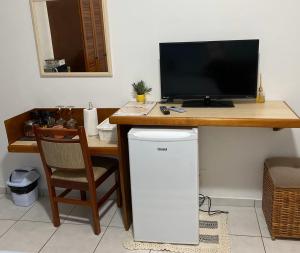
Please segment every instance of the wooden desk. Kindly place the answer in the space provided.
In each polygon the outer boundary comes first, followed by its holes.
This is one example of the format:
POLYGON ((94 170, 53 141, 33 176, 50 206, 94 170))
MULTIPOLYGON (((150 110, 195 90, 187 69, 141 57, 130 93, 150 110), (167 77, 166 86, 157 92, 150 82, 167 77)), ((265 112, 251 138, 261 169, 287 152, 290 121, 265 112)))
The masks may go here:
MULTIPOLYGON (((186 108, 187 112, 182 114, 174 112, 166 116, 161 114, 158 104, 147 116, 111 116, 118 108, 106 108, 98 109, 98 121, 100 122, 111 115, 110 122, 118 125, 118 145, 98 142, 97 138, 89 138, 89 144, 90 150, 92 154, 106 155, 114 155, 119 158, 120 170, 120 182, 122 194, 123 212, 123 219, 126 230, 131 226, 132 218, 130 184, 127 133, 134 126, 150 126, 173 127, 213 126, 240 127, 263 127, 276 129, 287 128, 300 128, 300 119, 285 102, 279 101, 271 101, 263 104, 249 103, 236 103, 234 108, 186 108)), ((35 142, 27 142, 18 141, 19 138, 23 136, 23 125, 26 120, 30 119, 30 111, 21 114, 5 121, 5 125, 8 139, 8 152, 34 153, 38 152, 35 142)), ((83 124, 82 108, 75 108, 73 114, 81 126, 83 124)), ((43 110, 56 110, 52 108, 43 110)))
MULTIPOLYGON (((4 122, 6 130, 8 142, 8 146, 7 148, 9 152, 30 153, 38 153, 37 145, 35 141, 20 141, 19 139, 24 136, 24 122, 30 119, 32 110, 40 110, 55 111, 58 109, 52 108, 36 108, 6 120, 4 122)), ((119 153, 117 144, 108 144, 100 141, 98 137, 88 137, 88 143, 89 149, 92 155, 113 155, 118 157, 119 153)), ((98 122, 101 122, 118 110, 118 108, 97 108, 98 122)), ((73 108, 72 113, 73 117, 78 121, 78 125, 83 125, 83 108, 73 108)), ((68 118, 67 114, 68 110, 64 110, 64 118, 68 118)))
MULTIPOLYGON (((115 124, 126 125, 148 125, 171 126, 169 125, 178 126, 219 126, 242 127, 255 127, 278 128, 290 128, 299 127, 299 117, 284 101, 268 101, 268 102, 261 104, 245 102, 235 103, 235 107, 231 108, 186 108, 186 113, 179 113, 171 111, 170 115, 162 115, 159 108, 159 104, 158 103, 147 116, 114 116, 110 117, 110 122, 115 124)), ((171 106, 175 104, 166 104, 166 106, 171 106)))
POLYGON ((131 198, 130 185, 128 147, 127 132, 134 126, 149 126, 172 127, 184 127, 207 126, 240 127, 257 127, 272 128, 276 130, 283 128, 300 128, 300 121, 299 117, 285 102, 279 101, 269 101, 263 104, 249 103, 251 102, 235 103, 235 108, 186 108, 186 113, 179 113, 173 112, 169 115, 163 115, 159 109, 160 105, 156 105, 150 113, 146 116, 110 116, 110 122, 118 125, 118 143, 120 155, 120 172, 123 207, 123 217, 125 228, 128 230, 132 222, 131 198))

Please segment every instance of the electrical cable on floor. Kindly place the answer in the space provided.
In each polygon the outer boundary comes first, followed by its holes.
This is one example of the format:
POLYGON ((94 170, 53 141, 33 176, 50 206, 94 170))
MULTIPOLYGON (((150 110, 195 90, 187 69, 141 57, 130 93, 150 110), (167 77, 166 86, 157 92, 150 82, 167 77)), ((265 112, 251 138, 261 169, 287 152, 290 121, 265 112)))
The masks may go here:
POLYGON ((200 211, 208 213, 209 216, 211 216, 223 213, 227 214, 229 213, 228 211, 216 210, 211 210, 211 198, 208 196, 202 195, 204 194, 199 194, 199 209, 200 211), (208 204, 208 210, 205 210, 201 209, 201 208, 206 200, 207 200, 208 204))

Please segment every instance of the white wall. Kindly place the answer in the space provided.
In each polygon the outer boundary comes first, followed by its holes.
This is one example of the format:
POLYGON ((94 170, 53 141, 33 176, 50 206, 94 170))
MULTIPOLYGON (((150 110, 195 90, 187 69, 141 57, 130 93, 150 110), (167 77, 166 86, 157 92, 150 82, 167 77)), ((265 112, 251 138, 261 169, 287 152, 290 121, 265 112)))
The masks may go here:
MULTIPOLYGON (((85 106, 91 100, 98 107, 111 107, 120 106, 131 98, 131 82, 144 79, 153 89, 152 96, 158 100, 160 96, 159 60, 158 43, 170 41, 191 41, 260 38, 261 43, 261 67, 267 99, 276 99, 285 100, 300 114, 300 105, 297 99, 300 93, 299 82, 300 35, 298 31, 300 20, 298 13, 300 2, 296 0, 171 0, 108 0, 110 36, 112 52, 113 78, 40 78, 39 74, 28 0, 2 0, 0 14, 1 67, 0 80, 1 90, 0 94, 1 120, 35 107, 52 106, 59 104, 85 106)), ((216 197, 261 198, 262 162, 268 155, 299 155, 300 131, 287 129, 276 133, 269 129, 243 128, 214 128, 202 127, 200 131, 200 146, 201 172, 201 191, 216 197)), ((6 150, 7 141, 3 124, 0 125, 0 187, 3 186, 10 170, 22 164, 40 165, 38 156, 26 154, 9 154, 6 150)))

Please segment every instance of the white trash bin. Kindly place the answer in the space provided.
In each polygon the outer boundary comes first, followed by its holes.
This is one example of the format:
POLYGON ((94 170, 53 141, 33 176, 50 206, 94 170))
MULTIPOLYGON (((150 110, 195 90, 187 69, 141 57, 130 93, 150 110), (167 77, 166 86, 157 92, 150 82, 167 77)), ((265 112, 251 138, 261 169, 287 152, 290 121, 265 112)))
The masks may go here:
POLYGON ((38 196, 38 180, 40 176, 37 170, 31 167, 24 167, 26 168, 18 169, 14 170, 11 174, 9 179, 7 182, 8 187, 10 188, 13 201, 17 206, 30 206, 33 202, 37 200, 38 196))

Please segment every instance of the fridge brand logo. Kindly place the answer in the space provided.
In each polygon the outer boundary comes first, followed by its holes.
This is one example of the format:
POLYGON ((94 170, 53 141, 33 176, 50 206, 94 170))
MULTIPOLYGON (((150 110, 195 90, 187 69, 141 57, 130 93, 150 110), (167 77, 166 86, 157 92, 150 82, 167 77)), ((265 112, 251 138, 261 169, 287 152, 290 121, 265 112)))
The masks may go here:
POLYGON ((157 148, 158 151, 167 151, 167 148, 157 148))

